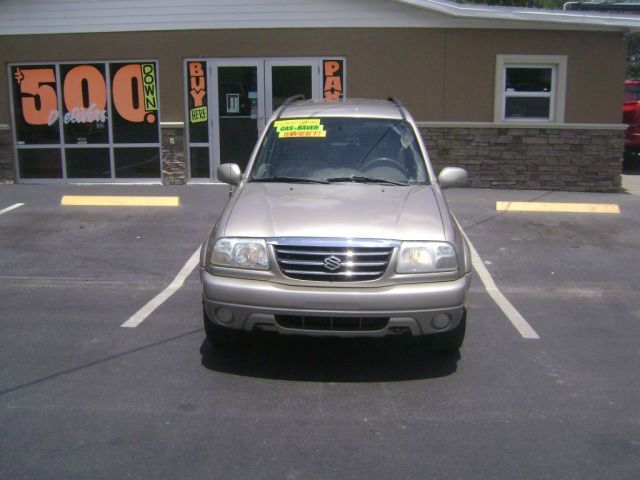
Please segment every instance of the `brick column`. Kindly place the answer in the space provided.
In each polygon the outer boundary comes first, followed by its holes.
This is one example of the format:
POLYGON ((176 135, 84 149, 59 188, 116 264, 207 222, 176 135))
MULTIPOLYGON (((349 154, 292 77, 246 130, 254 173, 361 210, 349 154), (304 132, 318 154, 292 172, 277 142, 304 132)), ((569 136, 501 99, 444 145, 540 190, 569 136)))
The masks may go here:
POLYGON ((164 127, 160 130, 162 135, 161 141, 163 180, 164 185, 186 184, 187 178, 184 127, 164 127))
POLYGON ((0 127, 0 184, 5 183, 14 183, 16 175, 14 169, 15 162, 14 161, 14 151, 12 147, 11 134, 10 130, 5 128, 0 127))

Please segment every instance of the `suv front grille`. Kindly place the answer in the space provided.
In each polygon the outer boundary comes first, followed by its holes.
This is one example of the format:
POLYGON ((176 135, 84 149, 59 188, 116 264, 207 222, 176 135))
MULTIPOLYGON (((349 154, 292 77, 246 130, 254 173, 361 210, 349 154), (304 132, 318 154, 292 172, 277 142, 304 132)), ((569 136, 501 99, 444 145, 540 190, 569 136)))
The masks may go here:
POLYGON ((389 321, 389 317, 333 317, 311 316, 275 315, 276 322, 281 326, 285 328, 294 329, 333 331, 375 331, 384 329, 387 325, 389 321))
POLYGON ((303 280, 331 282, 354 282, 378 279, 384 274, 388 266, 394 247, 386 244, 378 246, 361 246, 353 245, 329 246, 325 244, 321 246, 292 244, 274 244, 274 248, 279 267, 284 275, 291 278, 303 280))

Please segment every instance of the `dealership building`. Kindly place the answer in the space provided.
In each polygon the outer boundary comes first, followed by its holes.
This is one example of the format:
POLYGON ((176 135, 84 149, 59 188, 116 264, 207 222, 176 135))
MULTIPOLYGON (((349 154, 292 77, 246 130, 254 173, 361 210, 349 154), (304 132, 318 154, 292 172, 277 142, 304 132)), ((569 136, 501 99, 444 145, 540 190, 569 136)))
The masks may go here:
POLYGON ((0 57, 6 69, 0 77, 0 183, 215 183, 218 164, 232 161, 244 167, 271 113, 290 95, 302 94, 307 98, 399 98, 413 114, 435 167, 455 165, 468 169, 472 187, 615 191, 619 189, 625 126, 621 124, 625 67, 625 32, 640 31, 640 17, 621 14, 572 12, 466 5, 437 0, 304 0, 300 1, 162 0, 85 0, 5 0, 0 3, 0 57))

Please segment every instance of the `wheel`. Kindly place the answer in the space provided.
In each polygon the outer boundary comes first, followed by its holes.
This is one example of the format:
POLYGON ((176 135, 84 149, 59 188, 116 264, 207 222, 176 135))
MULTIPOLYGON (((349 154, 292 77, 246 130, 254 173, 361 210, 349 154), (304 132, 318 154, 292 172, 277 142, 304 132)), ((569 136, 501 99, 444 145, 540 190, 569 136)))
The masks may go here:
POLYGON ((467 312, 465 308, 461 321, 453 330, 441 333, 439 333, 429 336, 431 349, 438 352, 446 353, 458 351, 462 346, 464 340, 466 328, 466 320, 467 312))
POLYGON ((371 170, 376 167, 383 166, 391 167, 396 169, 403 170, 401 165, 395 160, 391 158, 387 157, 380 157, 376 158, 373 158, 366 161, 362 164, 361 169, 363 171, 371 170))
POLYGON ((207 340, 213 347, 224 347, 233 345, 239 343, 242 333, 240 331, 220 326, 211 321, 208 316, 205 309, 203 307, 203 320, 204 328, 207 340))

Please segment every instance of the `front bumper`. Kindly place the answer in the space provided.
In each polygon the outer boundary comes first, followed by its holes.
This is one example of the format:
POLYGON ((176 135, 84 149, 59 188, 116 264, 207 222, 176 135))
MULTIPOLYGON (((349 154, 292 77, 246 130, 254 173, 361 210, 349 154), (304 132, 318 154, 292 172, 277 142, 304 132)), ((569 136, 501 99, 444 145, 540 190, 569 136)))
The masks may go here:
POLYGON ((221 326, 243 331, 266 330, 291 335, 330 336, 352 337, 356 336, 377 337, 400 333, 411 333, 414 337, 451 330, 459 324, 466 307, 467 294, 471 277, 470 273, 454 281, 394 285, 381 287, 313 287, 285 285, 266 281, 243 279, 213 275, 201 269, 204 308, 210 320, 221 326), (320 317, 380 317, 389 318, 387 325, 378 330, 344 330, 289 328, 276 321, 276 316, 289 316, 320 317), (443 323, 446 315, 449 320, 443 323))

